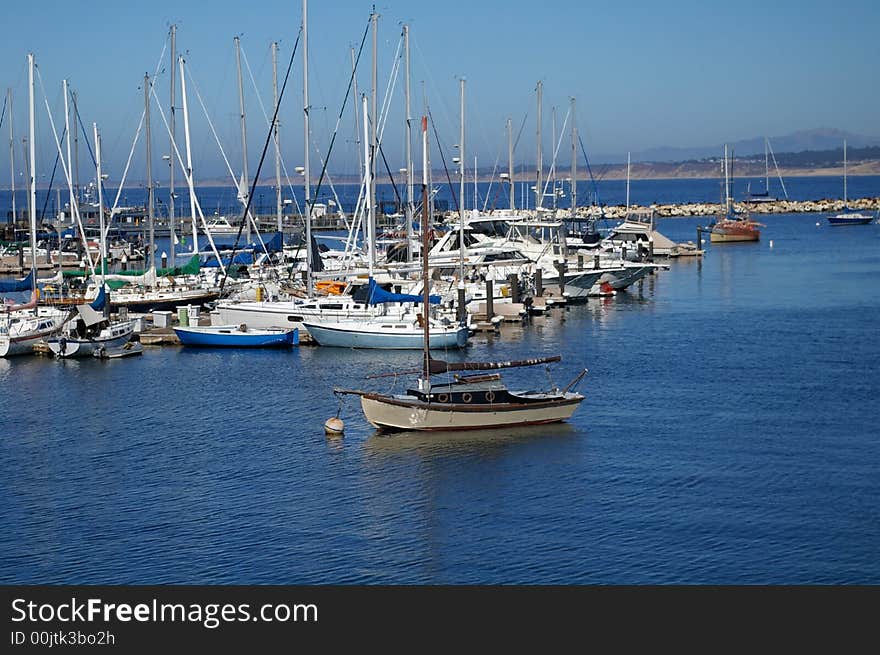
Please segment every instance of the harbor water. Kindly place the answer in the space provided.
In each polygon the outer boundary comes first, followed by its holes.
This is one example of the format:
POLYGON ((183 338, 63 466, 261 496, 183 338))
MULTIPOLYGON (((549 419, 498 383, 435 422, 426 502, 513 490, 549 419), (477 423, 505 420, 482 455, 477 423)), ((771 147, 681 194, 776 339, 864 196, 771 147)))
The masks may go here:
MULTIPOLYGON (((166 347, 146 348, 142 357, 119 360, 56 361, 42 356, 0 360, 0 522, 0 583, 240 584, 391 583, 833 584, 880 583, 880 430, 878 420, 880 224, 832 229, 816 215, 767 215, 760 243, 707 245, 704 259, 681 259, 624 293, 534 318, 530 324, 504 327, 499 335, 475 335, 466 351, 445 357, 499 361, 562 353, 561 365, 504 372, 513 388, 564 386, 585 366, 590 372, 579 388, 587 397, 569 422, 551 426, 452 435, 379 434, 366 423, 354 397, 339 404, 331 388, 403 389, 405 379, 363 380, 368 373, 418 368, 419 353, 356 351, 304 346, 286 351, 234 352, 166 347), (322 424, 339 411, 346 425, 343 439, 326 438, 322 424)), ((694 240, 699 219, 669 219, 658 225, 673 240, 694 240)))

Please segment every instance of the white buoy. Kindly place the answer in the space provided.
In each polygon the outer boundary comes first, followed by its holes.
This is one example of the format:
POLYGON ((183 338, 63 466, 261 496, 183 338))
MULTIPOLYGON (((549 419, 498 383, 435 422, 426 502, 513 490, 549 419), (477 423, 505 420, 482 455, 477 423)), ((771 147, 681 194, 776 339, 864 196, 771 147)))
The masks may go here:
POLYGON ((343 434, 344 428, 344 423, 339 417, 330 417, 324 424, 325 433, 329 436, 338 436, 343 434))

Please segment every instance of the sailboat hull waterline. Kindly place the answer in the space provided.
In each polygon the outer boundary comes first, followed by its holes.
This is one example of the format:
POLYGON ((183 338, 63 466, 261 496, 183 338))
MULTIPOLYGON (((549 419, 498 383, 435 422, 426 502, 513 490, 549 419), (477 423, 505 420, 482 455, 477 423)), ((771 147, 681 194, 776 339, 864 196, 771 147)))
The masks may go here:
POLYGON ((547 394, 547 401, 536 400, 526 403, 500 403, 487 405, 483 403, 472 405, 422 401, 410 396, 388 396, 380 394, 364 393, 361 397, 361 406, 367 421, 376 428, 386 431, 448 431, 544 424, 564 421, 571 417, 585 396, 575 393, 566 393, 560 396, 547 394))

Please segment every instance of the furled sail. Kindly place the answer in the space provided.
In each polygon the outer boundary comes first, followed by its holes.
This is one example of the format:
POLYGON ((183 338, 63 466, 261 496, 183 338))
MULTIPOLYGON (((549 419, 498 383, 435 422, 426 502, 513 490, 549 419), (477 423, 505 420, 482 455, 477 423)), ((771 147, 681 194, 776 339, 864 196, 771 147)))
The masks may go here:
MULTIPOLYGON (((377 284, 373 278, 370 278, 369 285, 369 296, 368 303, 373 305, 392 302, 409 302, 420 303, 424 301, 422 295, 408 294, 398 294, 387 291, 377 284)), ((430 304, 440 304, 442 298, 437 295, 430 295, 429 300, 430 304)))
POLYGON ((6 293, 31 290, 33 288, 34 276, 33 270, 31 270, 26 277, 20 280, 0 280, 0 293, 6 293))

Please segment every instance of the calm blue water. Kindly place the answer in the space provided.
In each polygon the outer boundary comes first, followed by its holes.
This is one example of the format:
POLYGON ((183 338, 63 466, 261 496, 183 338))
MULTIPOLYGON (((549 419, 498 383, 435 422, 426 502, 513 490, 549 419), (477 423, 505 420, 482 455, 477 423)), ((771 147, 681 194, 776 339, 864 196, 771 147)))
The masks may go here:
MULTIPOLYGON (((332 385, 391 387, 391 380, 364 382, 363 374, 416 365, 413 353, 384 354, 304 347, 288 352, 199 352, 165 346, 130 360, 57 362, 47 358, 0 359, 0 525, 0 583, 880 583, 880 441, 877 428, 880 225, 830 229, 812 216, 762 216, 766 226, 761 243, 710 246, 704 261, 680 261, 627 295, 599 300, 503 332, 500 338, 476 337, 467 357, 502 359, 561 352, 565 358, 552 374, 562 385, 586 365, 585 400, 569 423, 553 427, 458 436, 376 435, 351 398, 342 407, 347 433, 341 441, 324 438, 322 423, 337 411, 332 385)), ((674 239, 693 239, 697 218, 663 221, 659 229, 674 239)), ((512 371, 506 377, 532 387, 547 382, 543 369, 512 371)))
MULTIPOLYGON (((705 202, 718 202, 722 189, 718 179, 673 179, 669 180, 633 180, 630 186, 631 202, 639 205, 705 202)), ((784 177, 785 188, 791 200, 843 199, 843 176, 784 177)), ((626 180, 600 180, 594 184, 589 181, 578 181, 579 206, 586 206, 594 202, 610 205, 623 205, 626 200, 626 180)), ((215 213, 241 215, 241 207, 236 198, 236 190, 231 187, 201 187, 196 190, 205 215, 215 213)), ((493 184, 481 182, 478 186, 478 208, 508 207, 508 187, 501 188, 497 181, 493 184)), ((847 194, 849 198, 880 197, 880 176, 849 176, 847 194)), ((261 215, 272 215, 275 211, 275 190, 267 186, 258 186, 254 194, 253 208, 261 215)), ((396 198, 406 198, 406 188, 398 185, 397 196, 392 185, 380 184, 377 188, 377 198, 390 213, 396 198)), ((56 194, 41 189, 37 193, 38 216, 53 217, 57 203, 56 194)), ((355 185, 335 185, 336 194, 346 211, 351 212, 357 200, 359 187, 355 185)), ((763 189, 764 178, 747 179, 737 178, 732 183, 732 193, 737 200, 745 198, 749 182, 754 192, 763 189)), ((145 205, 145 188, 132 188, 124 191, 119 200, 122 206, 145 205)), ((455 205, 448 183, 438 178, 433 185, 439 189, 436 199, 454 209, 455 205)), ((516 182, 516 202, 518 207, 524 206, 522 199, 525 192, 529 207, 534 208, 534 196, 525 188, 531 184, 516 182)), ((162 216, 167 215, 168 189, 161 186, 156 193, 156 213, 162 216)), ((11 209, 11 192, 0 189, 0 216, 6 217, 11 209)), ((178 191, 177 214, 190 212, 185 189, 178 191)), ((320 202, 336 199, 326 181, 317 194, 320 202)), ((785 196, 777 178, 770 178, 770 194, 778 198, 785 196)), ((465 207, 474 207, 473 182, 465 185, 465 207)), ((567 184, 558 204, 561 208, 570 206, 569 190, 567 184)), ((27 207, 26 193, 20 190, 16 194, 17 208, 27 207)), ((297 200, 301 206, 304 196, 302 186, 292 187, 297 200)), ((116 189, 108 189, 109 203, 116 196, 116 189)), ((291 197, 290 187, 285 187, 282 194, 286 199, 291 197)), ((458 196, 459 186, 453 175, 454 193, 458 196)), ((60 204, 67 203, 66 195, 62 192, 60 204)))

